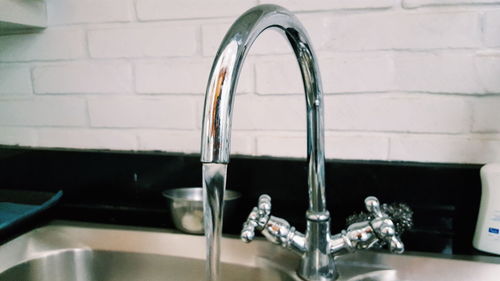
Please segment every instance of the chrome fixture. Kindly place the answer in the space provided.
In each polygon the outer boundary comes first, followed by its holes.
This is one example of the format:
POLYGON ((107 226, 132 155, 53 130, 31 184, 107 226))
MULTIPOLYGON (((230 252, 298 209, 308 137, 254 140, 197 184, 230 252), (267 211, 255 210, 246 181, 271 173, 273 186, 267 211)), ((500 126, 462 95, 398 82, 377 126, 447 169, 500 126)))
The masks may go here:
POLYGON ((246 242, 252 241, 255 235, 255 229, 259 230, 269 241, 282 246, 302 255, 302 261, 298 274, 306 280, 330 280, 336 278, 337 274, 333 258, 335 256, 353 252, 357 250, 383 246, 387 244, 392 253, 403 253, 404 245, 398 236, 412 225, 412 211, 404 204, 389 205, 385 204, 381 206, 377 198, 370 196, 365 199, 365 206, 369 213, 361 213, 348 218, 348 228, 340 233, 332 236, 327 232, 320 235, 327 236, 322 240, 313 241, 310 237, 320 236, 312 231, 316 228, 310 227, 319 222, 308 219, 308 231, 305 235, 297 231, 285 220, 270 215, 271 209, 271 198, 265 194, 260 196, 258 206, 254 207, 243 226, 241 234, 241 239, 246 242), (328 267, 319 267, 314 263, 310 263, 311 256, 325 250, 329 259, 328 267))
POLYGON ((270 215, 271 199, 267 194, 260 197, 258 207, 254 208, 243 228, 241 236, 244 241, 249 242, 254 238, 254 229, 261 230, 268 240, 293 250, 302 256, 298 273, 303 279, 317 281, 334 280, 338 275, 334 261, 334 255, 359 249, 364 249, 385 243, 389 244, 389 248, 394 252, 401 253, 404 249, 394 223, 374 197, 369 197, 364 201, 370 214, 362 216, 365 220, 353 223, 347 230, 334 236, 330 236, 330 216, 326 207, 325 192, 324 157, 323 98, 317 60, 311 46, 309 38, 303 26, 294 15, 284 8, 274 5, 261 5, 251 9, 238 18, 228 31, 221 44, 215 58, 208 83, 204 107, 201 150, 201 162, 225 164, 229 163, 231 119, 235 90, 244 60, 253 42, 265 29, 274 28, 282 33, 289 41, 293 49, 301 71, 305 92, 307 112, 307 148, 309 199, 309 208, 306 213, 307 223, 307 230, 305 235, 298 232, 284 220, 270 215))

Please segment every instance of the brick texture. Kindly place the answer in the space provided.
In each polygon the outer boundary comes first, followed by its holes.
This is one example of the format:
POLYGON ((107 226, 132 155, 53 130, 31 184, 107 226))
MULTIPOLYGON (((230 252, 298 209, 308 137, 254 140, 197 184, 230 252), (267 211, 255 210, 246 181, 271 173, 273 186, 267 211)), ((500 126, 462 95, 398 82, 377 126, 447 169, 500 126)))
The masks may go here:
POLYGON ((484 32, 483 37, 484 42, 487 47, 500 47, 500 36, 497 35, 500 33, 500 10, 495 10, 487 12, 483 15, 483 28, 484 32))
MULTIPOLYGON (((320 58, 320 72, 323 83, 323 88, 325 93, 349 93, 372 92, 381 92, 395 89, 393 59, 387 55, 373 54, 369 55, 351 54, 342 54, 342 55, 320 58)), ((256 70, 257 92, 260 94, 280 94, 303 93, 304 89, 299 68, 293 55, 290 55, 286 57, 278 60, 275 59, 256 63, 256 70)))
POLYGON ((130 150, 137 150, 137 136, 132 131, 102 130, 78 129, 66 129, 40 129, 38 132, 38 145, 42 147, 59 148, 96 149, 130 150))
POLYGON ((500 133, 500 96, 495 97, 488 97, 476 99, 473 103, 473 124, 472 131, 482 133, 500 133))
POLYGON ((132 20, 133 16, 133 12, 132 8, 133 2, 130 0, 52 0, 47 1, 48 9, 50 13, 48 17, 49 25, 60 25, 80 23, 122 22, 127 22, 132 20))
POLYGON ((37 146, 37 136, 35 130, 31 128, 22 128, 4 127, 0 127, 0 142, 2 145, 25 146, 37 146))
MULTIPOLYGON (((212 61, 208 60, 190 60, 169 60, 162 63, 152 63, 150 62, 138 63, 135 70, 136 78, 136 92, 142 94, 204 94, 206 89, 208 77, 211 69, 212 61), (177 81, 174 83, 171 81, 177 81)), ((238 86, 238 92, 249 93, 253 91, 253 72, 250 64, 244 66, 238 86)))
POLYGON ((328 38, 327 48, 339 50, 370 50, 393 49, 426 49, 449 48, 469 48, 481 46, 480 19, 478 13, 468 12, 444 12, 442 13, 413 13, 403 14, 399 13, 363 14, 357 14, 341 16, 331 16, 327 23, 323 25, 323 36, 328 38))
POLYGON ((194 26, 179 24, 170 24, 165 26, 151 25, 142 25, 137 27, 125 28, 113 28, 94 30, 90 30, 88 34, 88 41, 91 56, 99 58, 141 57, 161 57, 184 56, 191 56, 197 53, 197 39, 198 29, 194 26), (177 39, 182 37, 182 41, 177 39))
POLYGON ((471 123, 469 105, 459 98, 437 97, 425 97, 410 95, 358 95, 354 96, 336 96, 328 97, 325 102, 326 119, 325 123, 326 129, 348 131, 352 130, 359 131, 411 132, 430 133, 465 133, 469 130, 471 123))
POLYGON ((185 0, 172 0, 168 1, 158 0, 137 0, 137 11, 138 17, 142 20, 178 19, 189 18, 206 18, 232 16, 238 16, 253 6, 257 4, 257 0, 242 0, 238 1, 224 0, 209 0, 205 1, 185 0))
POLYGON ((115 98, 104 99, 94 98, 89 100, 89 110, 91 126, 95 127, 120 128, 158 128, 181 129, 195 129, 195 105, 193 99, 169 97, 170 98, 115 98))
POLYGON ((408 8, 412 8, 428 6, 443 6, 464 5, 471 5, 492 4, 496 4, 500 3, 500 1, 498 0, 403 0, 403 7, 408 8))
POLYGON ((23 61, 50 60, 56 60, 82 58, 85 54, 84 32, 76 28, 51 28, 39 33, 12 35, 0 36, 0 62, 23 61))
POLYGON ((401 160, 423 162, 439 162, 470 163, 485 163, 500 161, 500 140, 494 138, 480 137, 475 138, 458 136, 428 135, 416 135, 404 136, 391 137, 391 142, 389 159, 396 161, 401 160))
POLYGON ((17 95, 27 95, 33 93, 32 86, 30 70, 30 67, 26 65, 0 65, 0 96, 17 95))
POLYGON ((315 11, 319 10, 342 9, 358 9, 389 8, 394 5, 395 1, 391 0, 314 0, 310 1, 292 0, 265 0, 261 3, 271 3, 283 6, 293 11, 315 11))
POLYGON ((66 63, 55 65, 35 67, 33 74, 35 92, 39 94, 117 94, 130 93, 132 90, 132 73, 131 66, 126 63, 66 63))
MULTIPOLYGON (((241 1, 219 0, 49 0, 47 4, 49 20, 47 29, 0 35, 0 145, 10 145, 86 149, 153 151, 196 154, 200 149, 200 134, 205 90, 213 60, 222 39, 237 16, 256 4, 269 3, 281 5, 293 11, 306 29, 317 57, 324 93, 326 158, 331 159, 471 163, 483 163, 500 160, 500 0, 245 0, 241 1)), ((292 51, 286 38, 274 29, 262 33, 248 52, 234 99, 231 148, 232 154, 302 158, 306 157, 306 112, 301 75, 292 51)))
POLYGON ((483 91, 480 81, 476 75, 476 71, 474 67, 474 56, 470 55, 440 54, 404 54, 396 56, 395 61, 396 77, 398 89, 406 91, 432 92, 439 93, 479 93, 483 91))
POLYGON ((0 100, 0 125, 9 126, 46 126, 50 127, 57 126, 71 127, 76 126, 87 126, 86 109, 84 101, 78 98, 44 98, 42 99, 30 99, 8 100, 0 100))

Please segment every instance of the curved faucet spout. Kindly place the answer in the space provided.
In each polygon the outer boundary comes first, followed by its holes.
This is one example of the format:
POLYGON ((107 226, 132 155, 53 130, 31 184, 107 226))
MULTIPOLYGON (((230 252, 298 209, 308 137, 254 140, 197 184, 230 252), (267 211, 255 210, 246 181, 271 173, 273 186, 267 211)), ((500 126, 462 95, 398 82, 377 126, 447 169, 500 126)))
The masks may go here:
MULTIPOLYGON (((319 72, 315 55, 311 47, 310 41, 304 28, 295 16, 285 9, 275 5, 261 5, 251 9, 238 18, 228 31, 221 44, 215 58, 211 71, 206 92, 202 128, 201 161, 205 163, 227 164, 229 162, 231 119, 235 91, 244 60, 252 44, 263 31, 269 28, 274 28, 281 32, 289 41, 293 49, 300 68, 305 91, 307 115, 307 137, 309 209, 307 213, 307 230, 305 236, 297 232, 295 241, 298 252, 302 254, 302 261, 298 274, 306 280, 317 281, 331 280, 335 278, 336 272, 333 260, 329 255, 330 247, 329 214, 326 208, 325 197, 324 159, 323 99, 319 72)), ((215 212, 209 206, 205 208, 205 213, 211 214, 215 212)), ((210 199, 208 187, 206 199, 210 199)), ((279 224, 283 221, 273 220, 279 224)), ((216 212, 219 217, 221 212, 216 212)))
POLYGON ((244 60, 251 46, 260 33, 269 28, 274 28, 282 32, 290 42, 299 63, 305 90, 307 113, 307 135, 308 175, 310 210, 310 216, 319 220, 327 220, 324 191, 324 147, 323 124, 323 101, 320 76, 315 55, 311 47, 310 41, 304 28, 297 18, 287 10, 275 5, 261 5, 251 9, 241 16, 237 20, 228 31, 219 48, 212 67, 206 91, 202 128, 201 161, 205 163, 229 163, 230 144, 231 118, 235 91, 244 60))

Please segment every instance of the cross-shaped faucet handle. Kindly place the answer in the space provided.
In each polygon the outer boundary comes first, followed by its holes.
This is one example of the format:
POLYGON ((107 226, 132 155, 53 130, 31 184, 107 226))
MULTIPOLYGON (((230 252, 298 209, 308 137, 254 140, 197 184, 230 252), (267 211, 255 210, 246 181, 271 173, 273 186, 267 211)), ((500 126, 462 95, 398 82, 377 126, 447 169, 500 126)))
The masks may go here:
POLYGON ((270 217, 271 211, 271 198, 268 194, 264 194, 259 197, 258 206, 253 208, 248 217, 246 221, 243 225, 243 228, 241 232, 241 238, 244 242, 248 242, 252 241, 255 236, 255 229, 261 230, 264 228, 270 217))

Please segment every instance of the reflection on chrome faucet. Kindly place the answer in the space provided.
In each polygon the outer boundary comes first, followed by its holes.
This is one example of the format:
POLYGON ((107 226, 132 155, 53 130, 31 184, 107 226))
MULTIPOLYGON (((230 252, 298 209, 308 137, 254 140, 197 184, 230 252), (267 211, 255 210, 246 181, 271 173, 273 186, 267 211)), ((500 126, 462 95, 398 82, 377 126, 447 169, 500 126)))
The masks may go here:
MULTIPOLYGON (((380 205, 376 198, 370 197, 364 201, 370 214, 366 216, 366 220, 353 223, 347 230, 334 236, 330 236, 330 216, 326 206, 325 194, 324 157, 323 97, 317 59, 311 47, 310 40, 303 26, 294 15, 284 8, 273 5, 260 5, 246 12, 231 27, 221 43, 213 64, 206 92, 202 129, 201 159, 202 163, 212 163, 225 164, 229 163, 231 119, 235 90, 244 60, 253 42, 266 29, 273 28, 281 32, 290 42, 300 67, 305 91, 307 114, 307 146, 309 205, 306 215, 307 221, 307 230, 305 235, 298 232, 284 220, 271 216, 271 198, 266 195, 260 197, 258 206, 251 212, 242 232, 242 239, 248 242, 254 238, 254 229, 260 230, 271 241, 291 249, 303 256, 297 273, 306 280, 334 280, 338 275, 334 261, 334 255, 356 249, 369 248, 386 242, 393 252, 402 252, 404 248, 392 220, 380 205)), ((206 204, 206 213, 217 213, 210 205, 206 204)), ((206 188, 212 188, 207 183, 206 188)))
MULTIPOLYGON (((329 238, 329 251, 331 255, 338 255, 351 252, 360 249, 366 249, 376 247, 380 247, 387 244, 392 253, 402 253, 404 250, 404 246, 399 237, 400 234, 412 226, 412 212, 406 204, 387 205, 385 204, 381 206, 377 198, 370 196, 365 199, 365 206, 369 213, 361 213, 348 218, 348 228, 340 233, 329 238)), ((255 237, 255 229, 259 230, 270 241, 301 254, 308 250, 305 235, 295 230, 287 221, 270 215, 271 207, 271 198, 265 194, 260 196, 258 206, 253 209, 243 227, 241 234, 242 241, 249 242, 255 237)))

